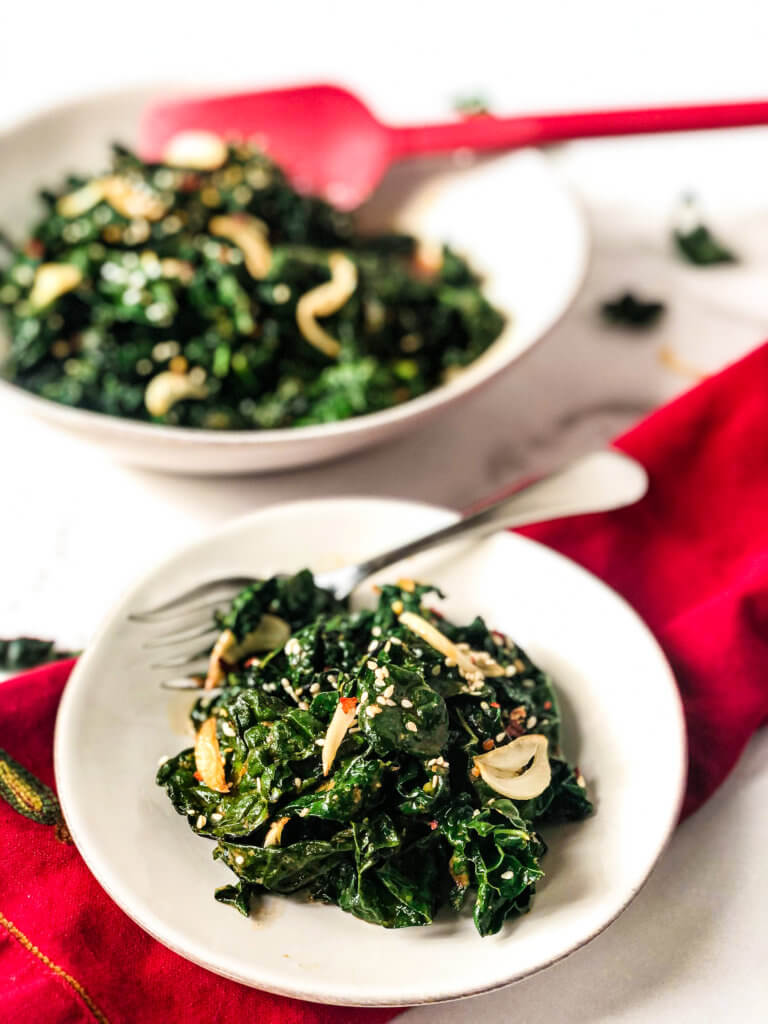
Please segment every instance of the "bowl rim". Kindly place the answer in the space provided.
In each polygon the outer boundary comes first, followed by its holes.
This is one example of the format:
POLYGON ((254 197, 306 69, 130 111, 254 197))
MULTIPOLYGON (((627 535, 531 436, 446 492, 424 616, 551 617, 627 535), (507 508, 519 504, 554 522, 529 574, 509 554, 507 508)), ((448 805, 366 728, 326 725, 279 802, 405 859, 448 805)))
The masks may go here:
MULTIPOLYGON (((516 348, 508 336, 514 329, 514 311, 500 307, 507 321, 498 337, 452 381, 440 384, 419 396, 388 408, 332 422, 280 428, 219 430, 159 424, 63 404, 36 394, 0 375, 0 393, 21 404, 26 404, 41 418, 58 421, 88 432, 98 430, 138 441, 156 439, 171 443, 190 443, 203 446, 254 443, 278 445, 291 441, 310 441, 363 433, 418 418, 473 392, 529 353, 565 316, 582 287, 588 270, 591 253, 591 238, 583 205, 569 184, 540 150, 533 146, 509 151, 509 155, 520 153, 536 154, 543 172, 548 174, 569 201, 580 240, 578 263, 560 308, 555 315, 549 316, 530 341, 521 349, 516 348)), ((39 108, 0 127, 0 146, 12 143, 16 134, 43 124, 52 118, 79 111, 85 113, 94 105, 156 95, 164 91, 170 95, 205 91, 186 82, 157 82, 100 91, 95 89, 75 97, 39 108)), ((227 88, 221 84, 210 89, 227 88)))

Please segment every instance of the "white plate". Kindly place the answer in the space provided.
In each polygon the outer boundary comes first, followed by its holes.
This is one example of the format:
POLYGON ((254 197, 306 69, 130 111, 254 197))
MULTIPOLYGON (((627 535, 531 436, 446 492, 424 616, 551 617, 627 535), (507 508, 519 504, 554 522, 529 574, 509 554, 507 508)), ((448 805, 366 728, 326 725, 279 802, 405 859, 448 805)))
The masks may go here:
POLYGON ((158 759, 190 744, 179 731, 193 696, 162 691, 157 684, 166 672, 149 670, 148 628, 127 622, 127 613, 153 605, 202 580, 232 573, 262 575, 309 566, 319 570, 364 557, 453 520, 449 510, 402 501, 355 498, 310 501, 270 508, 237 521, 174 556, 138 584, 111 613, 73 673, 61 703, 55 735, 55 763, 58 792, 70 831, 89 868, 118 905, 152 935, 180 954, 226 977, 271 991, 328 1003, 403 1005, 454 998, 502 986, 549 965, 594 937, 620 913, 645 881, 676 823, 685 777, 684 727, 676 683, 657 643, 633 611, 615 593, 575 564, 519 535, 500 534, 472 546, 455 546, 402 563, 420 578, 436 582, 449 594, 445 610, 465 620, 480 612, 490 624, 510 633, 555 679, 564 710, 564 752, 580 764, 598 812, 585 822, 544 830, 551 847, 543 862, 546 873, 529 915, 506 925, 499 935, 481 939, 470 920, 445 914, 434 926, 390 931, 362 922, 336 908, 266 896, 261 913, 249 920, 213 900, 213 889, 233 878, 224 865, 211 859, 212 844, 194 835, 153 780, 158 759))
MULTIPOLYGON (((461 170, 449 161, 403 164, 392 173, 364 214, 366 221, 381 223, 382 217, 421 237, 449 241, 487 275, 486 293, 509 317, 508 326, 494 344, 456 380, 402 406, 339 423, 266 431, 207 431, 152 425, 74 409, 45 400, 0 380, 2 399, 77 436, 101 445, 115 457, 134 464, 176 472, 218 474, 275 470, 326 460, 394 438, 476 390, 514 362, 552 327, 571 303, 584 277, 588 250, 587 232, 581 212, 548 161, 538 152, 529 150, 490 159, 461 170)), ((111 140, 133 142, 140 113, 150 99, 169 90, 161 87, 123 92, 66 105, 23 123, 0 136, 0 227, 20 239, 35 213, 35 189, 55 183, 68 171, 103 169, 111 140)))

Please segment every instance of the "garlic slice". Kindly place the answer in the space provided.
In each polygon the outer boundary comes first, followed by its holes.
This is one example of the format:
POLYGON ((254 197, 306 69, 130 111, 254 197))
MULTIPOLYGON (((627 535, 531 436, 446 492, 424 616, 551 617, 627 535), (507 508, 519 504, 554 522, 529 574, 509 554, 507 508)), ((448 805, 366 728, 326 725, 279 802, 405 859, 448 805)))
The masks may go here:
POLYGON ((33 285, 29 294, 29 302, 37 309, 45 308, 65 293, 74 289, 81 283, 83 276, 79 268, 71 264, 50 262, 41 264, 36 270, 33 285))
POLYGON ((300 331, 307 341, 330 358, 337 358, 341 347, 339 342, 320 326, 315 317, 328 316, 338 311, 353 294, 357 286, 357 269, 353 261, 340 252, 332 252, 327 259, 331 275, 331 280, 309 290, 299 298, 296 309, 296 320, 300 331))
POLYGON ((164 416, 177 402, 188 399, 205 399, 209 393, 205 383, 205 375, 201 368, 196 368, 187 373, 177 373, 173 371, 163 371, 151 379, 146 388, 144 398, 145 405, 150 414, 154 416, 164 416))
POLYGON ((548 755, 548 740, 544 735, 529 734, 519 737, 510 743, 474 757, 474 763, 483 779, 495 792, 514 800, 528 800, 540 795, 551 783, 551 770, 548 755), (528 770, 522 771, 532 758, 532 762, 528 770))
POLYGON ((268 274, 272 260, 272 251, 268 241, 268 230, 266 224, 258 218, 243 215, 237 216, 220 215, 212 218, 207 226, 212 235, 224 238, 234 244, 242 251, 246 268, 253 279, 262 279, 268 274))
POLYGON ((284 646, 291 634, 291 626, 280 617, 264 612, 255 630, 247 634, 239 644, 233 632, 227 629, 220 634, 210 654, 205 688, 210 689, 217 686, 224 680, 225 672, 222 661, 232 664, 237 664, 250 654, 261 651, 271 651, 284 646))
POLYGON ((198 130, 180 132, 174 135, 168 142, 163 152, 163 161, 167 166, 196 170, 215 170, 223 165, 227 158, 227 147, 221 137, 211 132, 198 130))
POLYGON ((282 832, 285 826, 290 819, 289 817, 283 817, 276 820, 270 825, 263 844, 264 848, 275 846, 279 846, 281 841, 282 832))
POLYGON ((322 758, 323 776, 328 775, 339 747, 357 715, 357 708, 358 702, 356 698, 340 698, 333 717, 326 733, 322 750, 322 758))
POLYGON ((212 716, 203 723, 196 736, 194 753, 196 768, 202 782, 209 788, 215 791, 223 793, 229 792, 230 787, 226 780, 223 762, 220 751, 216 728, 217 724, 216 718, 212 716))
POLYGON ((68 218, 75 218, 87 212, 105 198, 102 186, 102 179, 95 179, 87 183, 78 189, 59 198, 56 204, 57 213, 61 216, 68 218))
POLYGON ((454 661, 463 675, 475 676, 479 672, 482 676, 482 670, 471 659, 469 655, 462 651, 446 636, 424 618, 412 612, 404 611, 399 616, 399 621, 445 657, 454 661))
POLYGON ((209 689, 216 687, 224 680, 225 671, 221 663, 230 653, 236 645, 236 638, 233 632, 227 629, 220 634, 210 654, 207 673, 204 688, 209 689))

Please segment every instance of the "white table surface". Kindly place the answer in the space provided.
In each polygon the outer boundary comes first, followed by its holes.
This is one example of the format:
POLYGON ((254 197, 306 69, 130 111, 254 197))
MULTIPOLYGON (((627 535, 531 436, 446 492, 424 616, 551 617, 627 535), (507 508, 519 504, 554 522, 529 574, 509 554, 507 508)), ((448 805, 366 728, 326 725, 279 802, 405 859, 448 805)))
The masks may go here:
MULTIPOLYGON (((4 484, 0 508, 0 636, 30 631, 75 646, 84 644, 113 597, 157 558, 225 518, 277 501, 343 493, 399 495, 462 507, 526 473, 608 440, 657 405, 755 346, 768 332, 768 131, 745 130, 731 133, 574 143, 552 150, 552 157, 583 203, 593 234, 592 264, 584 289, 564 321, 520 366, 468 405, 416 433, 408 442, 413 476, 404 473, 401 444, 313 470, 277 476, 223 480, 168 478, 108 464, 95 452, 0 409, 0 470, 4 484), (669 249, 668 228, 677 200, 686 189, 698 193, 709 220, 743 257, 736 268, 699 270, 680 264, 669 249), (596 303, 628 286, 668 302, 669 312, 657 332, 635 336, 602 327, 595 315, 596 303)), ((134 0, 121 13, 97 3, 31 4, 13 10, 0 69, 0 125, 54 101, 127 82, 204 80, 252 85, 334 79, 360 90, 383 117, 404 122, 444 117, 455 94, 481 92, 502 112, 768 95, 765 49, 768 7, 738 0, 728 4, 728 37, 720 4, 523 3, 340 2, 229 3, 233 32, 210 4, 190 18, 191 5, 134 0)), ((736 770, 710 802, 679 829, 647 886, 621 918, 589 946, 537 977, 490 996, 407 1012, 403 1024, 457 1024, 461 1022, 632 1022, 763 1021, 768 1019, 768 975, 765 970, 768 875, 764 868, 768 837, 768 734, 753 739, 736 770)))

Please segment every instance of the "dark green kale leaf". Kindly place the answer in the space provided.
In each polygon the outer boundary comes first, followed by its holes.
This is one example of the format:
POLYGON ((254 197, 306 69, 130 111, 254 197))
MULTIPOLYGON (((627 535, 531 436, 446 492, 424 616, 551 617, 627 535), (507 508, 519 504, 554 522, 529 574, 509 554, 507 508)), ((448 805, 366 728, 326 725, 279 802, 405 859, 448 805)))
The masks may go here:
POLYGON ((361 753, 353 757, 340 759, 335 768, 332 779, 327 780, 313 791, 305 794, 281 808, 281 814, 288 816, 314 817, 346 823, 363 813, 370 813, 384 798, 383 785, 385 766, 380 759, 365 760, 361 753))
POLYGON ((737 258, 734 252, 721 243, 705 224, 700 224, 689 231, 674 231, 674 238, 678 250, 687 262, 699 266, 707 266, 719 264, 736 262, 737 258))
POLYGON ((643 329, 652 327, 658 322, 665 311, 665 304, 659 301, 640 299, 632 293, 628 291, 615 299, 601 303, 600 310, 602 317, 609 323, 637 329, 643 329))
POLYGON ((440 832, 452 846, 451 871, 456 891, 450 896, 453 906, 460 906, 469 887, 478 890, 472 916, 481 936, 498 932, 506 919, 525 913, 529 909, 538 879, 544 875, 538 861, 544 850, 543 844, 518 815, 515 806, 511 801, 499 799, 491 809, 473 810, 468 798, 456 801, 438 820, 440 832))
POLYGON ((225 842, 220 842, 214 851, 214 858, 222 860, 244 881, 278 893, 291 893, 312 884, 345 859, 345 855, 352 854, 355 848, 354 825, 338 832, 329 839, 302 839, 287 845, 276 845, 267 847, 225 842))
POLYGON ((57 648, 54 641, 30 637, 18 637, 10 639, 0 639, 0 671, 16 671, 30 668, 58 660, 70 658, 74 656, 73 652, 65 651, 57 648))
POLYGON ((384 756, 400 752, 423 758, 440 755, 448 736, 448 712, 444 699, 426 682, 420 674, 397 665, 383 652, 369 657, 360 672, 357 683, 359 701, 359 720, 361 732, 378 754, 384 756))

